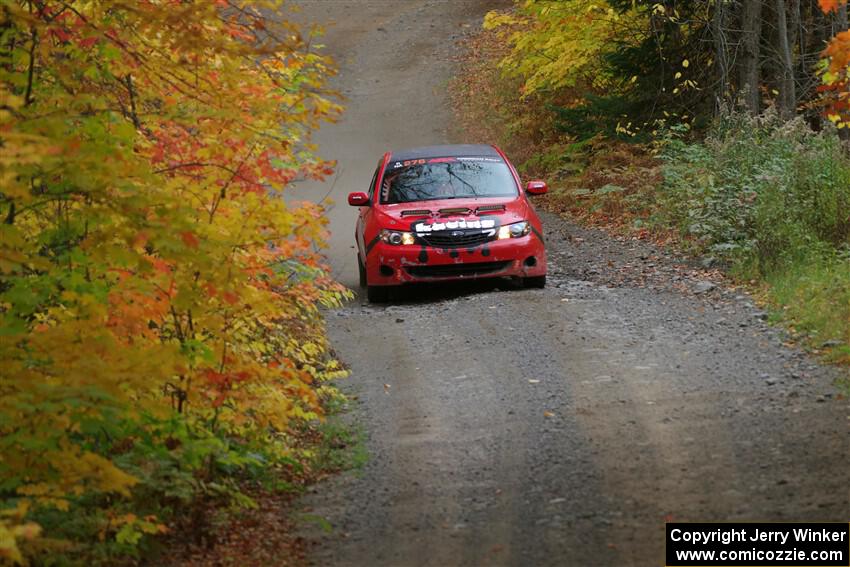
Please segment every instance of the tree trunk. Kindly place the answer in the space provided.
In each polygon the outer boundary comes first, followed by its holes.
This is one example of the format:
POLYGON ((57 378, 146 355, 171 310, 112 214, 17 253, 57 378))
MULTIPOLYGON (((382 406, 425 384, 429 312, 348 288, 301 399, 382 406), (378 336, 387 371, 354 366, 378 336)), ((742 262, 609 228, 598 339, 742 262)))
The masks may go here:
POLYGON ((780 85, 779 108, 780 115, 785 119, 793 118, 796 108, 796 94, 791 47, 789 40, 785 0, 776 0, 777 24, 777 34, 779 42, 780 68, 780 85))
POLYGON ((760 83, 760 48, 762 0, 742 0, 741 42, 741 52, 739 68, 739 78, 738 83, 742 101, 749 112, 753 115, 760 113, 760 104, 761 98, 759 89, 760 83))
POLYGON ((794 68, 795 81, 799 77, 798 73, 800 61, 804 52, 804 40, 803 36, 804 32, 801 26, 801 0, 790 0, 789 44, 793 55, 796 50, 797 58, 797 64, 794 68))
POLYGON ((726 19, 726 6, 725 0, 715 0, 715 9, 711 26, 715 51, 715 61, 718 85, 716 92, 716 101, 718 110, 726 106, 729 100, 730 83, 729 78, 728 45, 724 23, 726 19))

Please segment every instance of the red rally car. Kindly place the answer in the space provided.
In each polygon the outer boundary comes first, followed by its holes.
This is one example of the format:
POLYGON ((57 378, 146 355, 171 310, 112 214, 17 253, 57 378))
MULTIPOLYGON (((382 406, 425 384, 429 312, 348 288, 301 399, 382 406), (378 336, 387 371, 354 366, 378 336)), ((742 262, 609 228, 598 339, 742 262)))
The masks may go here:
POLYGON ((348 196, 349 204, 360 208, 355 234, 357 244, 361 286, 366 287, 370 302, 386 301, 390 287, 410 282, 426 282, 491 277, 519 277, 526 287, 545 287, 547 267, 541 222, 526 196, 547 192, 546 182, 530 181, 523 190, 515 168, 497 147, 485 145, 444 145, 416 148, 386 153, 378 164, 368 192, 355 192, 348 196))

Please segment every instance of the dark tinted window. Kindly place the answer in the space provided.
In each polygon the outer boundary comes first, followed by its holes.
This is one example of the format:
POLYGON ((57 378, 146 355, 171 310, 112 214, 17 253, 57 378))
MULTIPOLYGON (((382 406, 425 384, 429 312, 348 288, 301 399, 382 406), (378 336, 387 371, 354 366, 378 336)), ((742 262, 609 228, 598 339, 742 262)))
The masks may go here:
POLYGON ((457 158, 437 158, 408 160, 403 162, 391 161, 386 168, 381 186, 381 203, 400 203, 427 200, 460 198, 513 196, 517 195, 516 183, 506 163, 500 159, 479 157, 461 157, 457 158))

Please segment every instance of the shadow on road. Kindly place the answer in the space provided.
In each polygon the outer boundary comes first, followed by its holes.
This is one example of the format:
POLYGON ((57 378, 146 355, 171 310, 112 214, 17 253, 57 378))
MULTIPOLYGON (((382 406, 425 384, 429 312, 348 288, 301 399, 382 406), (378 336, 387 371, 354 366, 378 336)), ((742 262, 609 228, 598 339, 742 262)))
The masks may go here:
POLYGON ((365 288, 356 287, 352 290, 357 294, 356 302, 363 306, 368 306, 379 308, 394 305, 422 305, 450 300, 478 294, 497 292, 515 291, 524 289, 520 282, 509 278, 488 278, 478 280, 409 284, 396 287, 390 292, 389 301, 385 303, 374 304, 367 302, 365 288))

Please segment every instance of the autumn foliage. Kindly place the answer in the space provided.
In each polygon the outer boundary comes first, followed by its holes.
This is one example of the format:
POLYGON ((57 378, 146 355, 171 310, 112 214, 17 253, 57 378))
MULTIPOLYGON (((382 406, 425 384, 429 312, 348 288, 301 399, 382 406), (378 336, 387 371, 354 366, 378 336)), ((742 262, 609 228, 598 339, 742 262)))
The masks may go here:
POLYGON ((551 109, 552 118, 562 131, 584 141, 598 134, 646 142, 659 125, 685 121, 703 132, 713 118, 730 109, 756 115, 773 106, 785 121, 801 114, 817 129, 825 117, 840 129, 850 124, 850 87, 847 82, 850 47, 846 0, 794 0, 727 2, 701 0, 634 2, 623 0, 516 0, 513 10, 489 13, 484 27, 496 30, 509 49, 498 64, 506 79, 519 80, 522 98, 537 98, 551 109))
MULTIPOLYGON (((823 74, 823 84, 820 89, 826 101, 826 112, 829 119, 840 127, 850 127, 850 30, 844 30, 837 33, 830 41, 824 51, 824 55, 826 59, 826 69, 823 74)), ((846 0, 819 0, 819 5, 825 14, 836 13, 848 4, 846 0)))
POLYGON ((621 84, 624 79, 611 74, 605 65, 605 57, 611 54, 620 40, 620 36, 628 26, 634 27, 645 22, 645 18, 634 9, 621 13, 607 3, 588 0, 534 0, 521 3, 520 8, 510 12, 492 12, 487 15, 484 25, 485 29, 498 29, 512 50, 500 61, 500 67, 507 76, 522 78, 521 92, 526 96, 536 92, 549 92, 577 87, 582 90, 605 90, 621 84))
POLYGON ((146 536, 167 530, 165 517, 203 496, 240 499, 230 480, 237 471, 262 469, 293 461, 291 435, 297 424, 321 416, 322 382, 342 373, 339 365, 329 354, 318 309, 339 302, 345 292, 328 277, 317 254, 326 232, 321 206, 288 202, 282 190, 296 179, 328 175, 332 165, 313 156, 309 132, 340 111, 324 84, 332 62, 309 48, 312 36, 273 16, 283 11, 276 0, 188 2, 173 0, 103 1, 3 0, 0 11, 0 366, 0 558, 20 562, 50 552, 84 558, 90 538, 103 544, 100 560, 128 552, 146 536))

